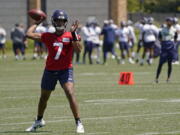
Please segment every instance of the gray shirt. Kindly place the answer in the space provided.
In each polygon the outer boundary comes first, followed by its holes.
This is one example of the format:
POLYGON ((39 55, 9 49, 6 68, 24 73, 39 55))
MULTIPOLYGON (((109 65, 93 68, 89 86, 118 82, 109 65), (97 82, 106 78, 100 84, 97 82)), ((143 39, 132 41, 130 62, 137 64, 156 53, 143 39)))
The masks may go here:
POLYGON ((11 34, 11 38, 14 44, 15 43, 23 43, 25 38, 25 34, 24 30, 17 27, 16 26, 13 30, 12 28, 11 34))

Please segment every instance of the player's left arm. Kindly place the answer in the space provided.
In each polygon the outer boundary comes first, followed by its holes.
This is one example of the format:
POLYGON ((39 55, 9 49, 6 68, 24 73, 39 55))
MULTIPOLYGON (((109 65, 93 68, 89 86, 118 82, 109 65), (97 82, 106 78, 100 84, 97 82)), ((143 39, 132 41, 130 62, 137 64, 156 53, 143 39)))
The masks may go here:
POLYGON ((80 40, 76 32, 77 29, 79 25, 79 22, 76 20, 72 25, 70 29, 70 31, 72 35, 73 40, 72 43, 73 47, 75 52, 80 53, 82 49, 82 45, 80 44, 80 40))

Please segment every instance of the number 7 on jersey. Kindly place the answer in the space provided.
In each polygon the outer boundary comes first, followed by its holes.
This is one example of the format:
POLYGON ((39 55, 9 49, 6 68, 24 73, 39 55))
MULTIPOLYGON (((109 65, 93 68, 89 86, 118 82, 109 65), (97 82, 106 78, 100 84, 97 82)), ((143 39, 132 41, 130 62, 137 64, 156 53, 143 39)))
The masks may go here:
POLYGON ((62 51, 63 47, 63 43, 57 42, 56 42, 52 45, 54 46, 58 46, 58 50, 55 57, 53 58, 56 60, 58 60, 62 51))

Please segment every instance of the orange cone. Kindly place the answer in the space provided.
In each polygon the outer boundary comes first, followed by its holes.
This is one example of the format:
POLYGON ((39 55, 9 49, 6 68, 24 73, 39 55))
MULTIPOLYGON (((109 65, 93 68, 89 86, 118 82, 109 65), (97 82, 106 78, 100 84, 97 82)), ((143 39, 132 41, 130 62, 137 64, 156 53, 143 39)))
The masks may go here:
POLYGON ((120 78, 118 83, 121 85, 133 85, 134 83, 134 77, 133 72, 120 72, 120 78))

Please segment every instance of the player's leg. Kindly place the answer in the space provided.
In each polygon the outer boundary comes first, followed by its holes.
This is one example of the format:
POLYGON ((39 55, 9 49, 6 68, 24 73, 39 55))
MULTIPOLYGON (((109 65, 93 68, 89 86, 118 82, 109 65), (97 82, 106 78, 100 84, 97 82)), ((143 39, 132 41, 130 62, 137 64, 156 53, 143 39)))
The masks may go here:
POLYGON ((107 56, 108 51, 107 53, 107 51, 103 51, 103 64, 106 64, 107 56))
POLYGON ((18 44, 17 43, 13 43, 13 50, 15 57, 16 60, 19 60, 18 49, 18 44))
POLYGON ((125 57, 124 50, 124 46, 123 42, 119 42, 119 47, 120 51, 121 55, 120 53, 121 58, 121 62, 119 63, 124 64, 125 64, 125 57))
POLYGON ((104 44, 103 45, 103 62, 104 66, 106 63, 108 51, 108 45, 104 44))
POLYGON ((147 49, 145 45, 143 47, 143 52, 142 57, 140 63, 140 65, 144 65, 144 61, 147 51, 147 49))
POLYGON ((93 64, 92 59, 92 53, 93 49, 93 45, 90 41, 88 51, 89 64, 93 64))
POLYGON ((76 55, 76 64, 79 64, 80 54, 81 53, 75 53, 76 55))
POLYGON ((135 53, 134 48, 135 43, 134 40, 131 40, 130 50, 131 56, 134 60, 135 57, 135 53))
POLYGON ((136 63, 138 63, 140 58, 139 53, 141 49, 142 45, 143 44, 141 40, 139 40, 137 46, 137 48, 135 56, 136 63))
POLYGON ((159 62, 156 74, 156 77, 155 82, 158 83, 159 75, 160 75, 163 64, 164 63, 159 62))
POLYGON ((83 64, 86 64, 86 59, 87 47, 87 41, 84 41, 84 47, 83 60, 83 64))
POLYGON ((135 63, 132 58, 130 51, 130 46, 126 41, 125 45, 125 49, 127 53, 128 60, 130 64, 134 64, 135 63))
POLYGON ((44 112, 47 106, 47 102, 51 94, 52 90, 48 90, 42 89, 41 91, 41 95, 39 99, 38 108, 37 120, 41 120, 43 118, 44 112))
POLYGON ((166 81, 169 82, 170 80, 171 75, 172 71, 172 60, 168 60, 168 66, 167 79, 166 81))
MULTIPOLYGON (((3 45, 3 44, 0 43, 0 52, 2 52, 2 57, 3 55, 2 49, 3 45)), ((1 55, 0 53, 0 57, 1 59, 1 55)))
POLYGON ((42 54, 41 49, 41 43, 39 42, 37 46, 37 50, 38 58, 42 57, 41 56, 41 52, 42 54))
POLYGON ((6 50, 5 44, 2 44, 2 52, 3 58, 5 58, 7 57, 6 54, 5 48, 6 50))
POLYGON ((178 41, 177 44, 176 48, 177 50, 177 63, 179 63, 179 51, 180 41, 178 41))
POLYGON ((47 107, 47 103, 52 91, 54 90, 57 83, 57 78, 55 72, 57 71, 49 71, 45 70, 42 78, 41 85, 41 94, 39 99, 38 108, 37 117, 34 123, 30 127, 26 129, 26 131, 31 132, 36 131, 36 129, 41 127, 45 126, 45 120, 44 122, 43 117, 46 107, 47 107))
POLYGON ((62 88, 63 88, 65 93, 70 105, 70 107, 72 111, 73 115, 75 119, 80 117, 79 112, 77 101, 75 96, 75 92, 73 83, 71 82, 67 82, 66 84, 65 82, 62 86, 62 88))
POLYGON ((100 64, 100 58, 101 48, 99 44, 96 45, 97 56, 96 63, 99 64, 100 64))
POLYGON ((38 49, 37 45, 38 47, 38 42, 36 41, 34 41, 34 45, 33 54, 33 58, 31 59, 35 60, 33 59, 37 59, 38 55, 37 49, 38 51, 37 47, 38 49))
POLYGON ((46 108, 48 99, 49 99, 51 92, 52 91, 42 89, 41 91, 41 95, 39 101, 38 108, 38 112, 37 117, 34 123, 30 127, 25 130, 28 132, 32 132, 36 131, 36 129, 40 128, 44 126, 45 126, 45 121, 43 119, 44 112, 46 108))
POLYGON ((66 82, 68 83, 64 83, 62 86, 64 90, 66 95, 69 102, 70 107, 72 112, 75 119, 76 125, 77 127, 76 132, 79 133, 84 133, 84 128, 81 122, 80 117, 78 105, 77 100, 75 96, 75 93, 74 86, 73 82, 66 82))
POLYGON ((26 59, 25 56, 25 50, 26 48, 24 43, 21 43, 21 48, 20 52, 21 50, 22 59, 25 60, 26 59))
POLYGON ((40 53, 39 51, 40 55, 40 59, 43 59, 44 47, 43 43, 40 43, 40 47, 39 45, 40 49, 40 53))
POLYGON ((75 94, 74 84, 73 75, 73 69, 66 69, 68 70, 64 70, 60 76, 59 80, 62 87, 64 91, 69 102, 70 107, 74 117, 77 128, 76 131, 78 133, 84 133, 84 128, 81 122, 80 117, 78 104, 75 94))
POLYGON ((149 57, 149 63, 147 63, 151 65, 153 62, 154 50, 154 48, 152 47, 150 48, 149 49, 150 54, 149 57))
POLYGON ((168 66, 167 79, 166 81, 169 82, 170 80, 172 69, 172 63, 175 57, 174 55, 175 49, 170 49, 172 50, 168 50, 168 66))
POLYGON ((158 83, 158 81, 162 68, 163 64, 167 61, 167 53, 162 51, 160 57, 158 67, 156 73, 156 75, 155 82, 158 83))

